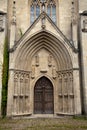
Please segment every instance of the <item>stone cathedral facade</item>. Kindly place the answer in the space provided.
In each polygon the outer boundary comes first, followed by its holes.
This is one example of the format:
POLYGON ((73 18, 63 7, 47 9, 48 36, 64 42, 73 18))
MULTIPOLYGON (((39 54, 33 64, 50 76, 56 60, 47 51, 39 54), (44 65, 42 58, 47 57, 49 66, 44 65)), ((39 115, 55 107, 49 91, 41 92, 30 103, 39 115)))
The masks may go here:
POLYGON ((1 110, 1 103, 2 97, 1 98, 2 87, 2 75, 3 53, 3 46, 5 37, 7 34, 9 41, 9 74, 8 85, 7 106, 7 116, 13 117, 18 115, 18 117, 22 116, 53 115, 57 116, 60 115, 78 115, 87 114, 87 0, 66 0, 68 1, 62 0, 2 0, 0 3, 0 112, 1 110))

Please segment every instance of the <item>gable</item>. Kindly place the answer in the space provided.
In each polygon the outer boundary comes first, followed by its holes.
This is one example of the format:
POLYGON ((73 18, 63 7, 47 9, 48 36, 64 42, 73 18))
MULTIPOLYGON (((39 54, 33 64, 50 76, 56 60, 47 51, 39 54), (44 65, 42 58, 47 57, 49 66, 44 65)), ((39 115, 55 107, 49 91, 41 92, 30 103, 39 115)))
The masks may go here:
POLYGON ((74 47, 66 37, 54 23, 50 18, 45 12, 42 12, 40 15, 35 21, 28 29, 24 34, 15 45, 16 47, 16 49, 19 44, 24 44, 22 43, 28 42, 26 41, 32 37, 32 36, 36 35, 36 34, 41 32, 44 31, 48 32, 53 35, 57 38, 63 43, 74 49, 76 49, 74 47))

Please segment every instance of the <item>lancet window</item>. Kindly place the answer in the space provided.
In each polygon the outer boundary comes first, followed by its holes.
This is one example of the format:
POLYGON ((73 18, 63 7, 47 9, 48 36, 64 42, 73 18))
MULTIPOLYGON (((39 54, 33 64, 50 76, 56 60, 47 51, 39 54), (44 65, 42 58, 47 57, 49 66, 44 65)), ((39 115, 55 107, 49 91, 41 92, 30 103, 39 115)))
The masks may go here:
POLYGON ((47 5, 47 12, 48 16, 52 19, 55 24, 56 22, 56 6, 55 1, 51 0, 49 0, 48 4, 47 5))
POLYGON ((33 0, 31 1, 30 10, 30 23, 32 24, 35 20, 40 14, 42 11, 45 11, 48 15, 53 21, 55 24, 56 22, 56 4, 54 0, 33 0))

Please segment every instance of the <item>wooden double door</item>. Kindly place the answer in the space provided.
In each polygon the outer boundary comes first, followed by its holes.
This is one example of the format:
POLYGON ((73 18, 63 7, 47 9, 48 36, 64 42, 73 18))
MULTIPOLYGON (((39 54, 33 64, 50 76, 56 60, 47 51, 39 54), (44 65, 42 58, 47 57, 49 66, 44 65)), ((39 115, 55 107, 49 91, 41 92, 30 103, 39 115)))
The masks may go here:
POLYGON ((54 112, 54 99, 53 96, 54 98, 53 91, 53 86, 51 82, 48 78, 44 77, 42 77, 36 82, 34 90, 34 113, 37 114, 53 114, 54 112))

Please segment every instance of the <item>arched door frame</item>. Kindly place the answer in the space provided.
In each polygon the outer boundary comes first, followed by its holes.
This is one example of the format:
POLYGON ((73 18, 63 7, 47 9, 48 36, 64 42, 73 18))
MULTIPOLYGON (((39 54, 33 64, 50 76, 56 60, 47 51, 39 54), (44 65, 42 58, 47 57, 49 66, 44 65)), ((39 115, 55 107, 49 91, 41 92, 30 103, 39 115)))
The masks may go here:
POLYGON ((35 85, 38 80, 43 77, 47 78, 51 83, 53 88, 53 115, 55 112, 55 101, 56 103, 55 96, 56 88, 56 84, 54 82, 52 78, 47 75, 43 74, 43 75, 37 77, 34 81, 32 86, 33 88, 33 107, 32 105, 33 110, 32 108, 33 112, 32 112, 34 115, 34 93, 35 85))
POLYGON ((39 78, 35 84, 34 91, 34 114, 53 114, 54 112, 54 95, 53 84, 52 83, 47 77, 43 76, 40 78, 39 78))

